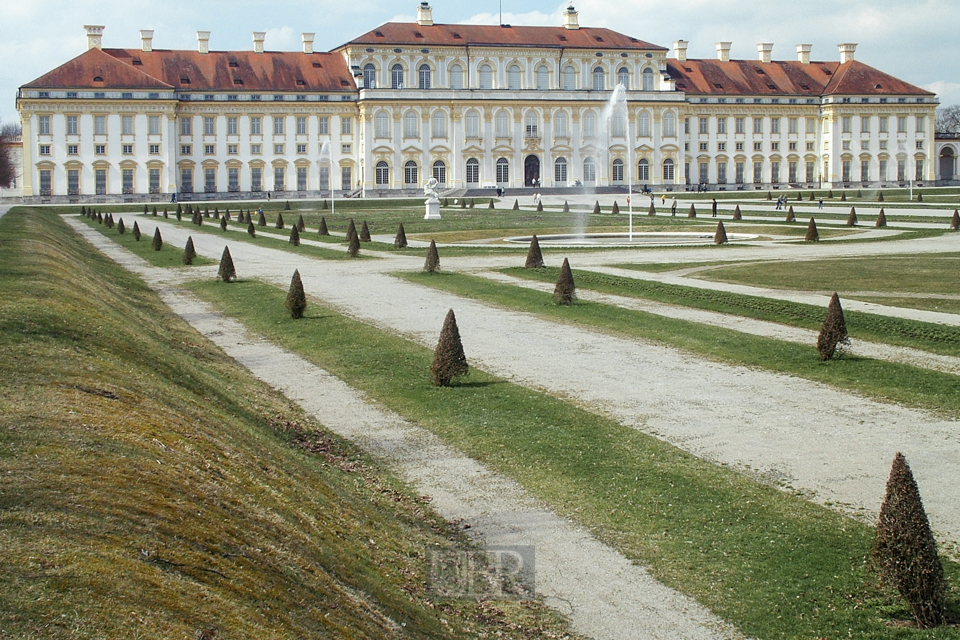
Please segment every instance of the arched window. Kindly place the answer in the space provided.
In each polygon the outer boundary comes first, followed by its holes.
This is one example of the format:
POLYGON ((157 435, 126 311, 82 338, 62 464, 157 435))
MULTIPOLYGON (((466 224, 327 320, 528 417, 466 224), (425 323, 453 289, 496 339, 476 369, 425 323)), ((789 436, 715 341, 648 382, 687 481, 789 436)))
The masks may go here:
POLYGON ((673 112, 667 111, 663 117, 663 136, 674 137, 676 136, 676 118, 673 112))
POLYGON ((404 169, 404 183, 406 188, 415 187, 419 184, 418 177, 418 167, 416 162, 412 160, 405 162, 404 169))
POLYGON ((651 130, 650 123, 651 125, 650 113, 647 111, 641 111, 638 117, 638 137, 649 137, 651 134, 651 130))
POLYGON ((666 182, 670 181, 671 182, 675 179, 674 175, 674 160, 668 158, 663 161, 663 181, 666 182))
POLYGON ((433 163, 432 172, 433 178, 437 180, 441 185, 446 185, 446 168, 445 164, 442 160, 438 160, 433 163))
POLYGON ((566 112, 561 110, 556 113, 553 118, 554 126, 554 137, 568 137, 568 120, 566 112))
POLYGON ((391 69, 391 88, 397 89, 399 88, 403 88, 404 80, 404 70, 401 64, 398 63, 393 65, 391 69))
POLYGON ((364 66, 363 73, 363 85, 365 89, 372 89, 376 88, 376 67, 371 63, 369 63, 364 66))
POLYGON ((450 86, 451 89, 463 89, 463 72, 462 67, 458 64, 454 64, 449 68, 450 86))
POLYGON ((575 90, 576 86, 576 76, 574 67, 572 65, 568 65, 563 70, 563 90, 575 90))
POLYGON ((594 159, 591 157, 586 157, 583 162, 583 181, 586 183, 592 183, 596 181, 596 168, 594 159))
POLYGON ((614 183, 622 183, 624 180, 624 164, 622 159, 615 159, 612 164, 612 177, 614 183))
POLYGON ((496 162, 496 182, 500 184, 505 184, 509 182, 509 161, 505 158, 499 158, 496 162))
POLYGON ((596 135, 596 114, 592 111, 587 111, 583 117, 583 135, 588 137, 596 135))
POLYGON ((482 90, 488 90, 492 89, 492 70, 490 66, 486 64, 482 64, 479 69, 479 88, 482 90))
POLYGON ((431 70, 428 64, 422 64, 418 70, 418 85, 419 89, 431 89, 431 70))
POLYGON ((479 161, 475 158, 469 158, 466 163, 466 182, 469 184, 479 184, 479 161))
POLYGON ((519 65, 511 65, 508 69, 508 90, 521 90, 521 71, 519 65))
POLYGON ((389 164, 385 161, 380 161, 376 163, 375 174, 375 180, 377 186, 384 187, 389 187, 389 164))
POLYGON ((564 157, 560 157, 555 160, 555 186, 561 187, 567 185, 567 162, 564 157))
POLYGON ((525 117, 525 136, 528 138, 539 138, 539 118, 537 112, 533 110, 529 110, 525 117))
POLYGON ((445 112, 439 109, 434 111, 432 118, 432 138, 447 138, 447 118, 445 112))
POLYGON ((472 110, 467 112, 465 119, 465 136, 468 138, 480 138, 479 127, 479 114, 474 110, 472 110))
POLYGON ((611 133, 613 137, 625 137, 625 119, 623 111, 617 111, 612 115, 611 122, 611 133))
POLYGON ((541 65, 536 68, 536 86, 537 90, 549 90, 549 71, 547 65, 541 65))
POLYGON ((403 121, 404 138, 415 138, 419 136, 418 126, 419 122, 418 114, 414 110, 409 110, 404 114, 403 121))
POLYGON ((642 87, 644 91, 654 91, 654 73, 652 69, 648 67, 643 70, 642 75, 642 87))
POLYGON ((600 67, 598 67, 593 70, 593 90, 598 91, 605 91, 605 71, 600 67))
POLYGON ((628 67, 621 67, 617 73, 617 85, 623 85, 625 89, 630 89, 630 73, 628 67))
POLYGON ((377 112, 374 120, 375 126, 375 137, 380 138, 390 138, 390 117, 387 111, 381 110, 377 112))
POLYGON ((638 163, 638 182, 649 182, 650 178, 650 167, 648 159, 641 159, 638 163))
POLYGON ((495 120, 495 133, 496 137, 503 138, 510 137, 510 118, 509 113, 505 110, 501 110, 497 112, 495 120))

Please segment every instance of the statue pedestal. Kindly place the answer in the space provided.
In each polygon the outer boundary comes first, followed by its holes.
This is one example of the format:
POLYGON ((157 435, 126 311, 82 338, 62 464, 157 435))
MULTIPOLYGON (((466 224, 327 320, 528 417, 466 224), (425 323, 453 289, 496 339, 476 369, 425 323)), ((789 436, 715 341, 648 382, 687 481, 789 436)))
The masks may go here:
POLYGON ((440 200, 435 197, 428 198, 425 203, 425 209, 426 211, 424 219, 429 220, 437 220, 441 219, 440 212, 440 200))

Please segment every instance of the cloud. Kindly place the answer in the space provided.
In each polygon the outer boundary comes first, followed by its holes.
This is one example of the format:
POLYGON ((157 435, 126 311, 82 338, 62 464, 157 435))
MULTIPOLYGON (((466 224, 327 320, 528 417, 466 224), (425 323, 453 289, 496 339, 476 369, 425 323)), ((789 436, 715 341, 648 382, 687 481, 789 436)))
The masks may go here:
POLYGON ((936 93, 941 105, 946 106, 951 105, 960 104, 960 83, 938 80, 923 86, 924 89, 936 93))
POLYGON ((532 11, 525 13, 516 13, 506 12, 502 14, 496 13, 481 13, 473 15, 466 19, 458 21, 458 24, 487 25, 507 24, 511 25, 534 26, 552 25, 559 26, 562 12, 558 11, 553 14, 546 14, 539 11, 532 11))

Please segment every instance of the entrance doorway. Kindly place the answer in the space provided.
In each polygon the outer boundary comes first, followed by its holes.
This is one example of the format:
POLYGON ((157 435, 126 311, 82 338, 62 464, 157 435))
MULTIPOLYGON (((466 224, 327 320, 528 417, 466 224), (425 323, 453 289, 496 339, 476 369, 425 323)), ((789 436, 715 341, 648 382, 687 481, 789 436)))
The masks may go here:
POLYGON ((942 149, 940 157, 940 179, 944 181, 951 181, 955 179, 956 165, 956 158, 953 151, 949 146, 942 149))
POLYGON ((526 156, 524 163, 524 186, 529 187, 540 187, 540 159, 534 155, 526 156))

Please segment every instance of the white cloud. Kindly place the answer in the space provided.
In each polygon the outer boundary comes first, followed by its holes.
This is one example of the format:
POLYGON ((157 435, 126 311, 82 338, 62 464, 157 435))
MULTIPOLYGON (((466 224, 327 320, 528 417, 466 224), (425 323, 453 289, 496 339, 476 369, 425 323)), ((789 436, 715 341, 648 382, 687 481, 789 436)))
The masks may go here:
POLYGON ((922 88, 935 93, 943 106, 960 104, 960 83, 939 80, 925 85, 922 88))
POLYGON ((561 11, 554 14, 547 14, 537 11, 523 13, 514 13, 506 12, 502 14, 496 13, 481 13, 473 15, 463 20, 458 21, 458 24, 487 25, 507 24, 521 26, 555 25, 559 26, 561 24, 560 19, 561 11))

